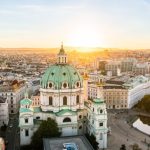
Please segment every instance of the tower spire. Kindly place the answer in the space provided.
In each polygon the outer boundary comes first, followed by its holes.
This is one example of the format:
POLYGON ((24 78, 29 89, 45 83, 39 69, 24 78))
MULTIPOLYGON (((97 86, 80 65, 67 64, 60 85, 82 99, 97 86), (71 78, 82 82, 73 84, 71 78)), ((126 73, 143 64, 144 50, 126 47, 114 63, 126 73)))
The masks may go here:
POLYGON ((61 44, 61 48, 59 52, 59 54, 65 54, 65 52, 63 46, 63 41, 61 44))
POLYGON ((61 49, 63 49, 63 40, 61 43, 61 49))

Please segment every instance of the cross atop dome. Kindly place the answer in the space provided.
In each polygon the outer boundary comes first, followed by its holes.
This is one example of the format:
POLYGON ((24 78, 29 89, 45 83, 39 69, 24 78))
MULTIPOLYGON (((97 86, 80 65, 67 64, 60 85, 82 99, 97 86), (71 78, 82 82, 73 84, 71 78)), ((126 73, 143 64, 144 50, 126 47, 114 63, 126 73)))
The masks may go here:
POLYGON ((57 64, 66 64, 67 62, 67 56, 63 47, 63 42, 62 42, 60 51, 59 52, 57 56, 57 64))

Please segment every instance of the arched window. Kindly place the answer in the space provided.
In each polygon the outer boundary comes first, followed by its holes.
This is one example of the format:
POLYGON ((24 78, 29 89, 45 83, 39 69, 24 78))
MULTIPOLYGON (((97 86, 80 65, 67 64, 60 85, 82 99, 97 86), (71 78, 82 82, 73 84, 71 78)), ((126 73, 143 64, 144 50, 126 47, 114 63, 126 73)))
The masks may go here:
POLYGON ((77 82, 76 85, 78 88, 80 86, 80 82, 77 82))
POLYGON ((103 110, 101 108, 100 113, 103 113, 103 110))
POLYGON ((67 105, 67 97, 65 95, 63 98, 63 105, 67 105))
POLYGON ((80 104, 79 103, 80 98, 78 94, 76 97, 76 104, 80 104))
POLYGON ((36 119, 40 119, 40 116, 37 116, 36 119))
POLYGON ((102 79, 100 79, 100 83, 102 83, 102 79))
POLYGON ((71 122, 71 119, 67 117, 68 118, 64 118, 63 122, 71 122))
POLYGON ((49 88, 52 88, 53 84, 51 83, 49 83, 49 88))
POLYGON ((63 86, 63 88, 67 88, 67 83, 64 83, 63 86))
POLYGON ((82 126, 79 126, 79 129, 82 129, 82 126))
POLYGON ((51 95, 49 98, 49 105, 53 105, 52 104, 53 99, 51 95))

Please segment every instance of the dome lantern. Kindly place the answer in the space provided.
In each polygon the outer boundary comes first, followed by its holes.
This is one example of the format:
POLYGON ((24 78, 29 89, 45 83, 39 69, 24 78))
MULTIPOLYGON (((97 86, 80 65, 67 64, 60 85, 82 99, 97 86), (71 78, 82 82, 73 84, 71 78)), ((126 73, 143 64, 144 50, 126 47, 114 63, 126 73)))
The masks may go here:
POLYGON ((61 48, 57 56, 57 64, 66 64, 67 62, 67 53, 66 55, 65 51, 63 47, 63 43, 62 42, 61 48))

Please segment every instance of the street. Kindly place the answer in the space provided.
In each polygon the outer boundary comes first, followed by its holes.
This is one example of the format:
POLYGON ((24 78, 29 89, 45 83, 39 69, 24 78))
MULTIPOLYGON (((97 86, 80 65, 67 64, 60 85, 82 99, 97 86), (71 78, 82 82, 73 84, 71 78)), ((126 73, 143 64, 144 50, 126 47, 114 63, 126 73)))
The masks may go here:
POLYGON ((10 119, 7 129, 6 134, 6 139, 8 142, 8 144, 6 148, 8 148, 5 150, 19 150, 19 134, 17 133, 18 127, 18 120, 17 115, 15 115, 11 117, 13 119, 10 119))
POLYGON ((127 150, 131 150, 132 145, 136 143, 137 144, 138 144, 141 149, 142 147, 142 150, 147 150, 148 146, 145 142, 145 138, 148 143, 150 143, 150 137, 148 135, 144 134, 137 130, 127 123, 127 118, 134 113, 132 111, 128 113, 128 112, 115 113, 110 111, 108 111, 108 126, 112 127, 111 128, 111 133, 112 134, 108 135, 108 150, 119 150, 122 144, 125 144, 127 149, 127 150))

